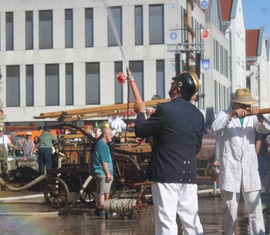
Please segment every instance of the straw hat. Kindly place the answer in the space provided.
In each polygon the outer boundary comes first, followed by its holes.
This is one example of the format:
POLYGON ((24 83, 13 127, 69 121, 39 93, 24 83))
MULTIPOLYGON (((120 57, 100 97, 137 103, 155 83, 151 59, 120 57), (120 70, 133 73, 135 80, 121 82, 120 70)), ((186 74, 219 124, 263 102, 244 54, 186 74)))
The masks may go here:
POLYGON ((237 89, 235 93, 235 96, 231 99, 233 102, 247 105, 251 105, 257 103, 257 101, 256 100, 252 98, 250 90, 247 88, 243 88, 241 89, 237 89))

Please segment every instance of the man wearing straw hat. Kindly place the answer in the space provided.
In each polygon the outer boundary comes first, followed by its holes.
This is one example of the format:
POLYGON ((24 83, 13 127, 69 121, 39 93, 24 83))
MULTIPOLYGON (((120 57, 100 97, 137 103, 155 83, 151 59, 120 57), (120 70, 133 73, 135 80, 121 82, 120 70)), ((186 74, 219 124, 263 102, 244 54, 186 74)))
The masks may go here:
POLYGON ((212 124, 212 130, 220 136, 220 147, 221 151, 220 158, 220 166, 219 183, 223 203, 224 213, 224 235, 230 235, 235 234, 235 229, 240 193, 242 193, 249 217, 249 224, 250 234, 256 234, 258 235, 265 234, 265 229, 260 194, 261 184, 258 169, 258 161, 255 147, 256 131, 260 133, 269 133, 270 129, 270 122, 262 114, 258 114, 258 107, 250 105, 258 103, 252 97, 249 89, 246 88, 242 89, 237 89, 232 99, 233 105, 231 110, 223 111, 219 112, 215 120, 212 124))

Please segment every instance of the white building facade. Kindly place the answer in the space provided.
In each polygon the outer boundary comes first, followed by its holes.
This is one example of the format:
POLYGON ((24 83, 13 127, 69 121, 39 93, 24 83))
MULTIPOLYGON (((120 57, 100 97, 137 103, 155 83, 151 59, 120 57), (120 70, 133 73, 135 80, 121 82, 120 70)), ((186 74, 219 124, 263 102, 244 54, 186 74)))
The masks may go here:
MULTIPOLYGON (((128 66, 134 75, 140 94, 144 100, 150 100, 153 95, 157 94, 162 98, 166 98, 172 77, 175 76, 175 54, 169 50, 170 45, 176 45, 185 41, 185 32, 183 20, 187 1, 169 1, 153 0, 149 1, 137 0, 130 1, 122 0, 99 1, 73 0, 44 1, 38 0, 21 1, 9 0, 0 0, 1 8, 0 14, 1 28, 1 40, 0 61, 2 78, 0 98, 3 102, 3 108, 6 115, 5 122, 10 124, 15 123, 28 123, 37 121, 33 117, 43 113, 118 103, 126 103, 129 95, 127 86, 120 86, 114 77, 128 66)), ((194 1, 194 10, 192 14, 194 26, 204 25, 204 14, 194 1)), ((199 34, 194 38, 194 43, 201 43, 199 34)), ((204 100, 197 105, 203 110, 204 100)), ((202 81, 202 91, 204 85, 202 81)))
MULTIPOLYGON (((180 53, 180 71, 186 59, 186 52, 184 46, 187 40, 187 28, 184 22, 187 11, 187 0, 151 0, 147 1, 141 0, 128 1, 124 0, 60 0, 56 1, 48 0, 44 1, 38 0, 19 1, 13 0, 0 0, 1 7, 0 12, 0 63, 2 77, 0 83, 0 96, 5 114, 5 122, 9 125, 16 123, 22 123, 27 124, 39 121, 33 118, 43 113, 122 103, 126 103, 128 99, 133 100, 133 94, 129 91, 127 84, 120 86, 116 79, 117 74, 129 67, 133 74, 143 100, 150 100, 155 94, 162 98, 168 98, 168 92, 172 77, 177 73, 176 53, 180 53)), ((245 50, 244 24, 241 1, 234 1, 232 19, 227 28, 222 23, 220 1, 210 1, 207 10, 202 10, 198 4, 199 1, 194 0, 192 12, 192 26, 194 30, 193 47, 192 52, 200 55, 201 59, 210 61, 209 69, 200 71, 201 86, 199 94, 205 94, 205 98, 199 98, 196 104, 205 115, 207 123, 212 123, 215 113, 229 106, 231 93, 237 88, 245 86, 244 58, 245 50), (210 36, 206 41, 201 38, 200 31, 204 28, 210 28, 210 36)))

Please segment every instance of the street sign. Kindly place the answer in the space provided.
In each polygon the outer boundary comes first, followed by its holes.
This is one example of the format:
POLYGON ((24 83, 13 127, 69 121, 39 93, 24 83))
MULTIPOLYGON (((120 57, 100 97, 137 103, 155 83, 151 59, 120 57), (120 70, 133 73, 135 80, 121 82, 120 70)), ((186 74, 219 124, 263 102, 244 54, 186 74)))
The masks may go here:
POLYGON ((177 33, 175 32, 171 32, 170 34, 170 38, 173 40, 177 39, 177 33))
POLYGON ((177 2, 175 0, 171 0, 169 3, 169 7, 174 10, 174 8, 175 10, 177 6, 177 2))
POLYGON ((203 28, 205 29, 201 29, 201 38, 205 40, 209 38, 209 35, 210 33, 208 28, 203 28))
POLYGON ((207 9, 209 4, 209 1, 207 0, 200 0, 200 7, 203 9, 207 9))
POLYGON ((210 69, 210 60, 208 59, 205 59, 201 60, 201 66, 202 70, 207 71, 210 69))

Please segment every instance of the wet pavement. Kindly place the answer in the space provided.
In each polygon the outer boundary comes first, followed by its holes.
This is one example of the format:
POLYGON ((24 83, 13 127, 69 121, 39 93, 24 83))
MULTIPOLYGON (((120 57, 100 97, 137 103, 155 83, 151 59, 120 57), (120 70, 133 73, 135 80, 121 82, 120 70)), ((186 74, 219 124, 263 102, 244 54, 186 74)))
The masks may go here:
MULTIPOLYGON (((56 235, 60 234, 71 235, 75 234, 78 235, 133 235, 149 235, 154 234, 154 224, 153 209, 152 205, 148 205, 148 208, 145 217, 141 220, 126 217, 122 218, 117 214, 108 219, 102 219, 94 215, 94 209, 89 204, 79 203, 73 208, 63 215, 59 216, 58 211, 51 208, 47 205, 41 192, 33 192, 29 191, 17 192, 0 191, 0 232, 3 235, 56 235), (23 195, 36 195, 36 198, 20 200, 1 201, 5 197, 11 198, 23 195)), ((216 235, 223 234, 222 221, 222 205, 220 195, 214 196, 210 194, 199 195, 199 210, 201 221, 204 227, 205 235, 216 235)), ((244 206, 242 201, 240 204, 236 235, 248 235, 248 222, 247 215, 244 206)), ((269 234, 270 216, 265 216, 266 234, 269 234)), ((70 198, 70 202, 74 201, 75 196, 71 194, 70 198)))

